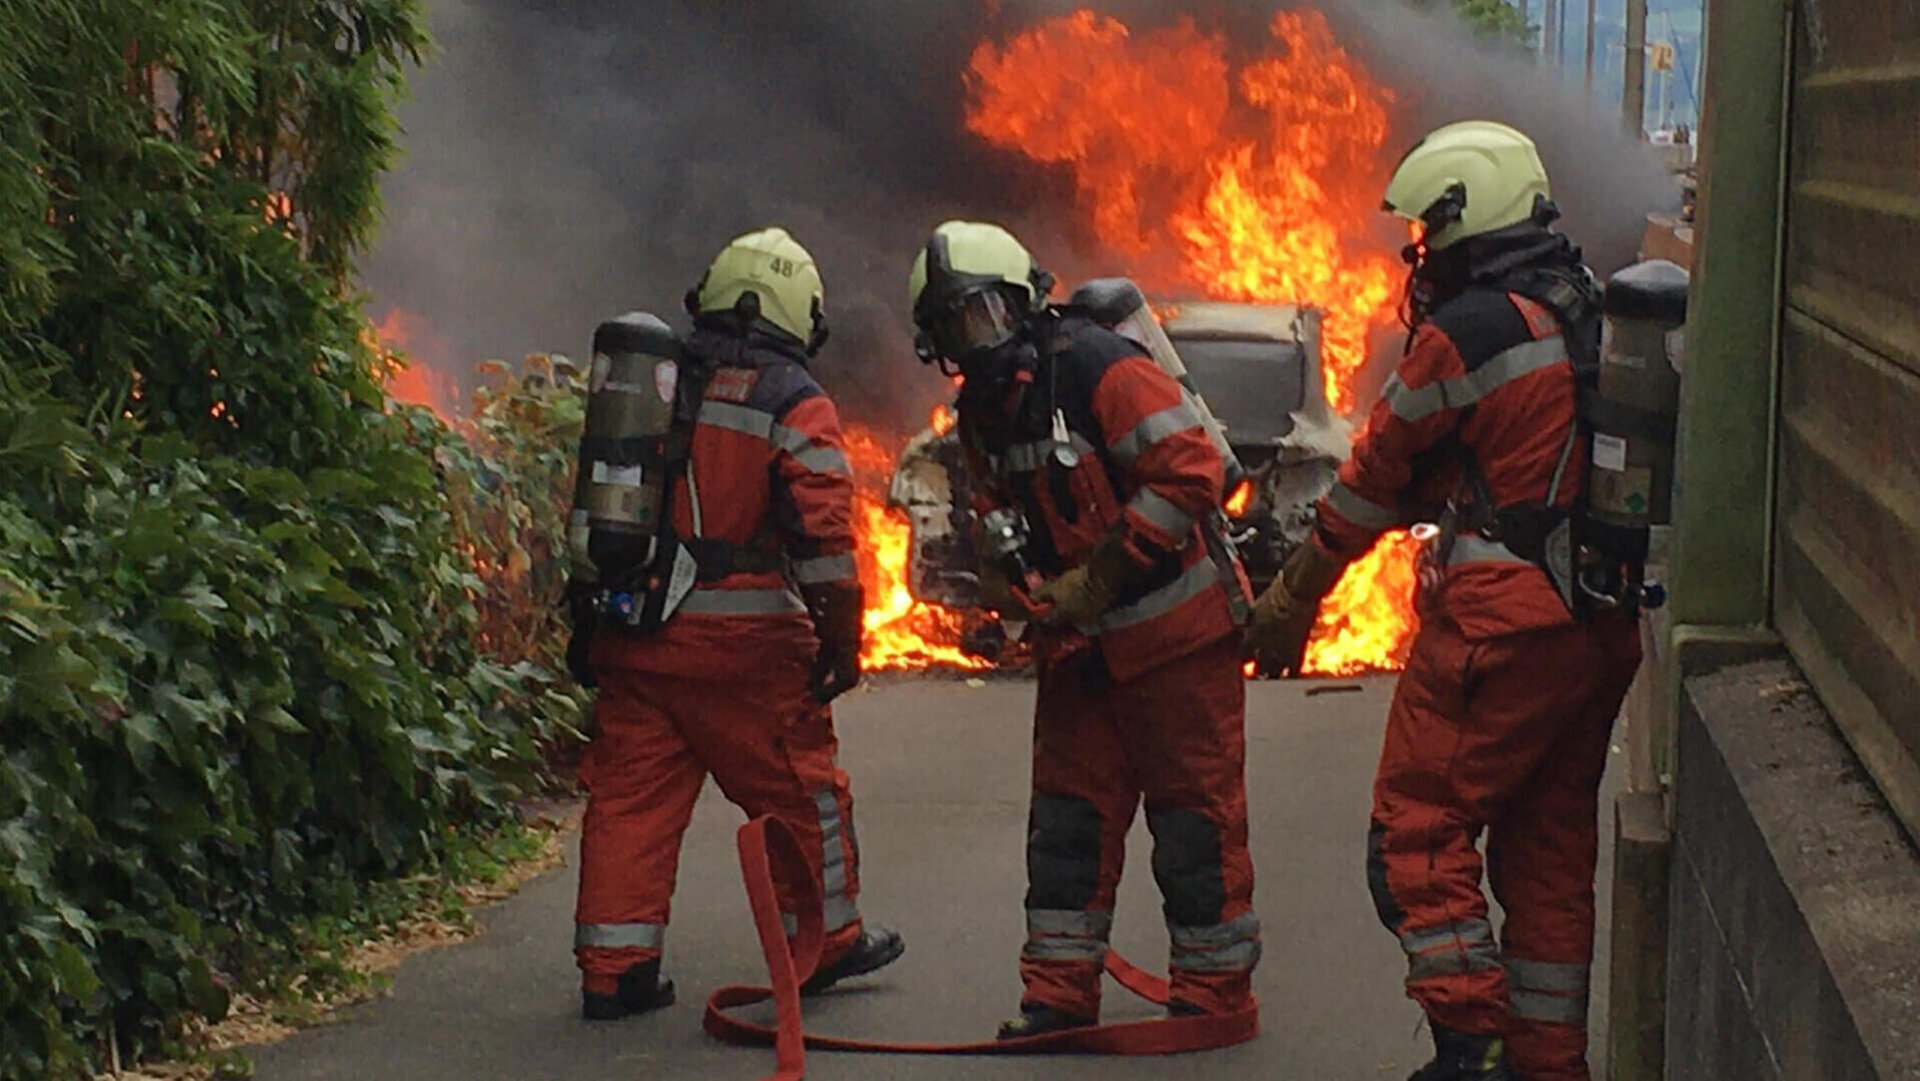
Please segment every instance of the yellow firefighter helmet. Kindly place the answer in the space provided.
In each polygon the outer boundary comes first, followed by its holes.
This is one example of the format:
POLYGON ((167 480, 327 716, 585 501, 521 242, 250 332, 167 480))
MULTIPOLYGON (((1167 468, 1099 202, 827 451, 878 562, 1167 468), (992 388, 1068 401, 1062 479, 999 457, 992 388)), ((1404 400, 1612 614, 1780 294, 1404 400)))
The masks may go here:
POLYGON ((814 351, 825 338, 824 289, 814 258, 784 228, 772 227, 738 237, 721 250, 687 299, 690 312, 697 315, 738 311, 765 321, 814 351))
POLYGON ((1492 121, 1464 121, 1437 128, 1415 145, 1400 162, 1387 186, 1383 209, 1424 226, 1423 242, 1427 251, 1439 251, 1465 239, 1514 226, 1534 218, 1542 200, 1550 200, 1549 179, 1532 140, 1514 128, 1492 121))
POLYGON ((995 224, 954 220, 938 225, 916 258, 909 275, 909 300, 915 324, 921 331, 918 342, 924 360, 936 355, 956 359, 974 350, 992 348, 1011 338, 1021 319, 1039 306, 1054 284, 1052 276, 1038 266, 1030 252, 1010 232, 995 224))

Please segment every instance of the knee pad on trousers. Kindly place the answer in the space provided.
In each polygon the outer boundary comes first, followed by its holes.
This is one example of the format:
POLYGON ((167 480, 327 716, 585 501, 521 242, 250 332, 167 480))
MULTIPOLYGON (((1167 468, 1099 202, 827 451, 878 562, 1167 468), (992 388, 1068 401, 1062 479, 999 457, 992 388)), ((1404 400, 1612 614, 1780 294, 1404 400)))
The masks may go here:
POLYGON ((1098 808, 1086 799, 1049 795, 1036 795, 1031 804, 1027 852, 1029 889, 1025 907, 1038 910, 1081 910, 1092 902, 1098 890, 1102 856, 1103 824, 1098 808))
POLYGON ((1367 846, 1367 877, 1369 889, 1378 917, 1388 930, 1398 934, 1406 919, 1406 914, 1391 892, 1388 880, 1388 870, 1384 852, 1386 825, 1374 819, 1370 824, 1367 846))
POLYGON ((1165 917, 1170 924, 1185 926, 1205 926, 1220 923, 1227 902, 1219 827, 1203 813, 1190 809, 1148 810, 1148 823, 1154 838, 1152 867, 1163 896, 1165 917))

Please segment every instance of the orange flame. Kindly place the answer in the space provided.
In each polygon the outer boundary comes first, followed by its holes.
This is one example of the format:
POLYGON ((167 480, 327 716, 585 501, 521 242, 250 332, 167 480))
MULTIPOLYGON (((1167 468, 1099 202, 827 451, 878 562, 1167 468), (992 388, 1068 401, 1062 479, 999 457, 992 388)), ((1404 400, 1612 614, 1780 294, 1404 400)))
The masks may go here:
POLYGON ((1354 409, 1353 378, 1366 359, 1367 330, 1386 315, 1398 271, 1395 259, 1376 239, 1378 197, 1390 163, 1381 158, 1392 94, 1338 45, 1323 15, 1304 10, 1277 13, 1270 27, 1273 51, 1236 69, 1224 35, 1202 33, 1189 18, 1137 37, 1122 22, 1086 11, 1042 23, 1001 46, 983 42, 969 63, 967 128, 991 143, 1070 170, 1093 232, 1103 246, 1134 261, 1133 274, 1161 293, 1198 290, 1215 299, 1315 304, 1325 309, 1323 360, 1330 402, 1343 413, 1354 409))
MULTIPOLYGON (((1152 292, 1248 302, 1311 303, 1325 310, 1321 359, 1329 403, 1345 414, 1357 411, 1356 377, 1366 360, 1368 331, 1389 319, 1399 265, 1379 229, 1378 200, 1393 160, 1383 152, 1393 95, 1339 44, 1324 16, 1310 8, 1276 13, 1265 48, 1201 30, 1191 18, 1137 35, 1123 22, 1085 10, 1039 23, 1003 43, 981 42, 968 64, 966 128, 989 143, 1068 172, 1090 231, 1108 253, 1129 259, 1129 272, 1152 292)), ((1345 674, 1400 666, 1416 622, 1411 597, 1413 548, 1402 533, 1354 565, 1329 600, 1308 656, 1308 672, 1345 674)))
POLYGON ((404 404, 425 406, 450 425, 456 423, 460 390, 455 377, 428 359, 437 354, 444 355, 446 341, 436 334, 425 318, 396 307, 373 328, 375 343, 383 354, 387 392, 394 400, 404 404))
POLYGON ((937 666, 981 670, 991 663, 963 652, 958 646, 964 627, 964 616, 943 606, 915 601, 910 588, 911 525, 886 499, 896 453, 868 428, 849 424, 842 433, 855 481, 854 518, 857 569, 865 594, 863 667, 870 671, 919 669, 937 666))
POLYGON ((1349 566, 1322 605, 1305 657, 1304 670, 1307 674, 1343 676, 1403 667, 1418 619, 1411 610, 1417 575, 1416 564, 1419 547, 1404 530, 1384 535, 1366 555, 1349 566))
POLYGON ((952 430, 957 422, 957 416, 952 406, 942 403, 934 407, 930 416, 930 426, 936 435, 943 436, 952 430))
POLYGON ((1235 487, 1225 500, 1224 508, 1230 516, 1237 517, 1244 515, 1251 505, 1254 492, 1254 486, 1252 480, 1242 480, 1235 487))

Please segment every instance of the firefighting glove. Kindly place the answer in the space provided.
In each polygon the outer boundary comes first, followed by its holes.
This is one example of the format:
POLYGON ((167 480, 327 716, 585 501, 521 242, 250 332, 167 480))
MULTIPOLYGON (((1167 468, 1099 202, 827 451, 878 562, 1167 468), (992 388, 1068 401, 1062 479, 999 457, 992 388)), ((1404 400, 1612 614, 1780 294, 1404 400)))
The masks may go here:
POLYGON ((1020 618, 1025 608, 1015 595, 1013 588, 1005 572, 997 565, 990 561, 982 562, 977 578, 977 591, 982 606, 1010 618, 1020 618))
POLYGON ((568 670, 580 687, 593 690, 597 684, 589 659, 593 632, 599 618, 595 597, 598 589, 592 584, 575 580, 568 583, 563 599, 571 627, 570 637, 566 648, 565 661, 568 670))
POLYGON ((1320 602, 1333 587, 1346 566, 1346 560, 1327 550, 1315 535, 1297 549, 1255 605, 1247 637, 1249 650, 1263 673, 1300 675, 1308 640, 1314 626, 1320 602))
POLYGON ((1102 538, 1083 563, 1046 582, 1034 591, 1033 599, 1037 607, 1047 610, 1046 622, 1075 626, 1091 625, 1112 608, 1119 594, 1143 575, 1150 566, 1136 557, 1129 549, 1124 531, 1117 528, 1102 538))
POLYGON ((814 701, 826 704, 855 687, 861 679, 860 658, 863 633, 863 590, 857 582, 836 582, 802 587, 819 645, 808 684, 814 701))

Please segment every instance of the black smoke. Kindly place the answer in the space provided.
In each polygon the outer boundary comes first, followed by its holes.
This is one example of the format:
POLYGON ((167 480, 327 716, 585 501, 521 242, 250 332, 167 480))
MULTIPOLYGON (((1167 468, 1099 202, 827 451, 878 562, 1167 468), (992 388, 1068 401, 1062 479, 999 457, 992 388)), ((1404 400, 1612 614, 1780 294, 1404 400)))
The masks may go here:
MULTIPOLYGON (((549 350, 579 355, 598 319, 638 307, 678 319, 682 295, 726 239, 767 224, 783 224, 816 254, 825 277, 833 337, 815 368, 850 417, 907 431, 941 391, 941 382, 913 359, 905 313, 905 270, 929 227, 951 216, 1003 220, 1057 267, 1077 264, 1070 186, 964 135, 962 68, 976 40, 1078 5, 1062 3, 979 5, 928 0, 655 0, 639 5, 579 0, 430 0, 429 17, 440 47, 403 107, 405 161, 385 189, 388 223, 363 279, 376 315, 396 306, 425 316, 450 345, 449 367, 549 350)), ((1520 61, 1492 61, 1397 8, 1349 0, 1332 15, 1379 78, 1408 89, 1395 138, 1406 144, 1432 123, 1481 114, 1517 123, 1539 138, 1568 210, 1569 225, 1604 262, 1629 258, 1641 215, 1663 194, 1631 145, 1520 61)), ((1196 6, 1200 20, 1259 45, 1265 4, 1196 6)), ((1095 5, 1144 25, 1167 18, 1168 5, 1142 2, 1095 5)))

